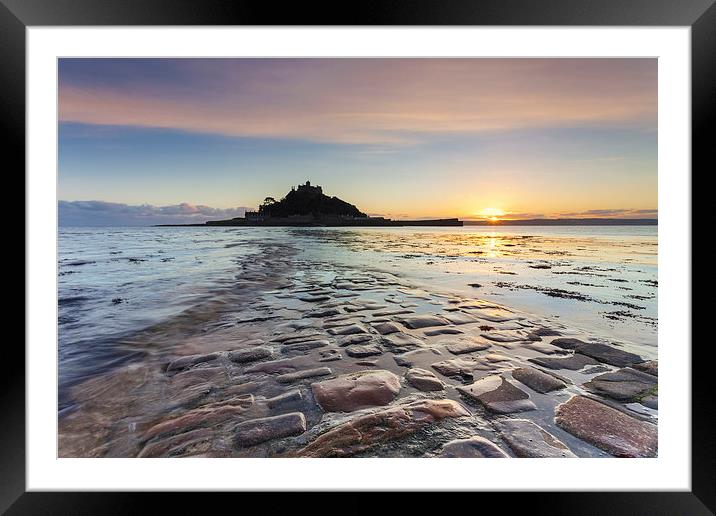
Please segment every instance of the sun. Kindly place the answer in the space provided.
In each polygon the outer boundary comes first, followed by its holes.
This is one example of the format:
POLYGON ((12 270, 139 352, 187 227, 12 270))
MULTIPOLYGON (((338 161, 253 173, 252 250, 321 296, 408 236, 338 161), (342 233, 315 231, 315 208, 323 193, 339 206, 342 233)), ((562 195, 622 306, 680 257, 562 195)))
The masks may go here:
POLYGON ((488 207, 490 208, 485 208, 480 211, 479 215, 491 221, 497 221, 506 214, 503 210, 496 208, 488 207))

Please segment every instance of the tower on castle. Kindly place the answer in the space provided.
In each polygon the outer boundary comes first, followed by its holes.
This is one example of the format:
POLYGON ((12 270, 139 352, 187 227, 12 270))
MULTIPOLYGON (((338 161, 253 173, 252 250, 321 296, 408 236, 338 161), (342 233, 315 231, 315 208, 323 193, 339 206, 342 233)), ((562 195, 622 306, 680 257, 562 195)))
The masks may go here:
POLYGON ((322 187, 317 185, 318 186, 312 186, 309 180, 308 182, 308 179, 304 185, 298 185, 297 190, 300 192, 308 192, 313 193, 322 194, 322 187))

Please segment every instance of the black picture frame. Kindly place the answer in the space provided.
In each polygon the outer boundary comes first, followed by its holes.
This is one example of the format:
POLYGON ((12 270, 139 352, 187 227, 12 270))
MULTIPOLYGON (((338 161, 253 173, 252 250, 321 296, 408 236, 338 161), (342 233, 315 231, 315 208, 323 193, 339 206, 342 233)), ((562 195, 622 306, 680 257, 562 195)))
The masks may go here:
MULTIPOLYGON (((712 144, 708 129, 714 125, 714 102, 716 95, 716 0, 406 0, 363 1, 355 4, 313 2, 309 3, 207 0, 0 0, 0 110, 4 136, 5 162, 25 168, 25 29, 32 26, 143 25, 436 25, 458 26, 479 25, 634 26, 691 26, 692 120, 692 179, 699 168, 704 177, 712 144)), ((714 415, 708 355, 712 343, 704 342, 705 346, 692 346, 692 492, 588 493, 479 493, 478 508, 487 500, 508 504, 510 510, 524 508, 531 513, 570 514, 690 514, 712 514, 716 507, 714 468, 714 432, 709 423, 714 415)), ((8 343, 3 355, 6 366, 1 376, 2 422, 0 426, 0 510, 12 514, 95 514, 140 512, 149 507, 146 493, 91 493, 25 492, 25 356, 22 349, 8 343)), ((163 511, 191 511, 194 501, 179 493, 162 496, 163 511)), ((358 495, 346 495, 342 507, 360 507, 358 495)), ((243 505, 262 501, 240 494, 243 505)), ((422 497, 412 496, 405 503, 422 503, 422 497)))

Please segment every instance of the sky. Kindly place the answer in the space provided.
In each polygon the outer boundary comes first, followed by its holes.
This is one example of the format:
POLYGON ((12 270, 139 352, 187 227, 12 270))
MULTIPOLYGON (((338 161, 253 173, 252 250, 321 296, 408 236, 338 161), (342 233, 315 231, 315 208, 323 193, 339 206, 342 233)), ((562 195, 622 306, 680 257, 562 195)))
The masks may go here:
POLYGON ((657 216, 657 59, 124 59, 59 59, 59 212, 61 225, 143 225, 231 218, 256 207, 266 196, 281 198, 293 186, 308 180, 369 214, 401 219, 430 217, 489 218, 596 217, 653 218, 657 216))

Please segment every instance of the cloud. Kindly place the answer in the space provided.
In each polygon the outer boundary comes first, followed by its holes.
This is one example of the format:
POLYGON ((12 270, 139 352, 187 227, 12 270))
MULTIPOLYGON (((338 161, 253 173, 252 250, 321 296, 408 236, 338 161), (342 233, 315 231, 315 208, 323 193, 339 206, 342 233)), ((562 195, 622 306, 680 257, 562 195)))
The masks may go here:
MULTIPOLYGON (((628 219, 653 218, 658 218, 658 210, 654 209, 593 209, 584 211, 572 212, 563 212, 546 214, 544 213, 518 213, 508 212, 500 218, 512 220, 541 219, 568 218, 624 218, 628 219)), ((460 217, 463 220, 470 221, 485 220, 489 217, 479 216, 460 217)))
POLYGON ((597 218, 654 218, 658 217, 658 209, 593 209, 584 211, 563 213, 558 214, 559 217, 569 217, 586 218, 590 217, 597 218))
POLYGON ((245 211, 253 208, 242 207, 223 209, 185 203, 165 206, 141 205, 132 205, 100 201, 67 201, 59 200, 58 205, 59 226, 148 226, 158 224, 175 224, 202 223, 208 220, 219 219, 226 219, 243 216, 245 211))
POLYGON ((422 141, 427 135, 478 133, 540 128, 617 126, 656 130, 656 59, 164 59, 154 60, 120 59, 91 60, 65 59, 60 62, 59 121, 89 124, 162 128, 239 137, 279 138, 338 143, 375 144, 411 144, 422 141))

